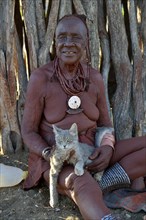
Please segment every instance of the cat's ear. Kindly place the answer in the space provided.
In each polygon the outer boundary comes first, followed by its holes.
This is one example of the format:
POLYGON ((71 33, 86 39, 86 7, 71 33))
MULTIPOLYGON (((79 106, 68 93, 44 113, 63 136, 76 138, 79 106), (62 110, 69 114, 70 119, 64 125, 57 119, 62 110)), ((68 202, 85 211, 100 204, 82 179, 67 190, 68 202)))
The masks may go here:
POLYGON ((70 128, 69 130, 70 134, 75 135, 79 134, 78 133, 77 124, 75 123, 73 123, 70 128))
POLYGON ((53 124, 52 126, 53 128, 54 133, 57 134, 60 130, 58 127, 53 124))

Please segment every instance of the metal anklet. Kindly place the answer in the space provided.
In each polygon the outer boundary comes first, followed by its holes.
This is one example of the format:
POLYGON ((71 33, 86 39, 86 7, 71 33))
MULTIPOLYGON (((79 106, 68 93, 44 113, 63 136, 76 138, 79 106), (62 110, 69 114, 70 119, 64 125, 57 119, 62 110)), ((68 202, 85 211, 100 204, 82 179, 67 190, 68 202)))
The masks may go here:
POLYGON ((114 164, 112 167, 111 167, 107 169, 104 173, 100 182, 99 183, 100 186, 103 192, 110 191, 121 188, 129 187, 130 185, 130 181, 129 177, 123 168, 119 163, 114 164))
POLYGON ((122 219, 118 216, 113 215, 115 214, 110 214, 105 216, 100 220, 120 220, 122 219))

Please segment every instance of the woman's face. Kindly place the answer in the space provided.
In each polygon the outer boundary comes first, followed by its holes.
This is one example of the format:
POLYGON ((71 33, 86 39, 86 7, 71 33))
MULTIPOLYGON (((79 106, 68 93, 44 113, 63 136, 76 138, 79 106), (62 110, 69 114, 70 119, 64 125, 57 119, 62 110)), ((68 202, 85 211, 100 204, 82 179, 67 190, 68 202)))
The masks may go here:
POLYGON ((58 25, 56 29, 56 35, 55 39, 56 43, 56 51, 57 55, 64 64, 71 65, 76 63, 79 62, 82 56, 86 46, 87 42, 87 32, 86 27, 82 21, 79 18, 73 17, 69 18, 64 18, 58 25))

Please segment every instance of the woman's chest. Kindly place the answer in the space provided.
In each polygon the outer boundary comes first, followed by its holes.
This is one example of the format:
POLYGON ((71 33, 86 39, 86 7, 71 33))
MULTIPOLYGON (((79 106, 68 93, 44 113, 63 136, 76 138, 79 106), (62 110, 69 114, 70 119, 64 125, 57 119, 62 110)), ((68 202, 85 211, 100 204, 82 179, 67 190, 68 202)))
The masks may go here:
MULTIPOLYGON (((66 115, 71 106, 70 103, 72 99, 72 96, 65 93, 65 92, 61 86, 60 83, 50 83, 47 88, 46 94, 44 102, 44 114, 47 120, 48 119, 49 121, 56 120, 54 121, 62 120, 66 115)), ((95 89, 90 86, 89 90, 87 91, 82 92, 74 96, 77 96, 77 102, 79 99, 79 108, 83 110, 84 113, 88 116, 88 115, 91 117, 97 113, 97 108, 96 104, 97 100, 97 93, 95 89)), ((73 101, 76 101, 76 99, 73 99, 73 101)))

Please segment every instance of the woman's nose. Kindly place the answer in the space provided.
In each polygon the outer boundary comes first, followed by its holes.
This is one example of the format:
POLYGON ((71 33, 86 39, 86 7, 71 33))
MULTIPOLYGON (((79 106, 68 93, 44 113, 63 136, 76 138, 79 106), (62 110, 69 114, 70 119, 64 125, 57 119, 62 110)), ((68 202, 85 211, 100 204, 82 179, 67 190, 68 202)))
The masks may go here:
POLYGON ((66 39, 64 43, 64 46, 74 46, 75 44, 73 41, 72 37, 68 37, 70 36, 66 37, 66 39))

